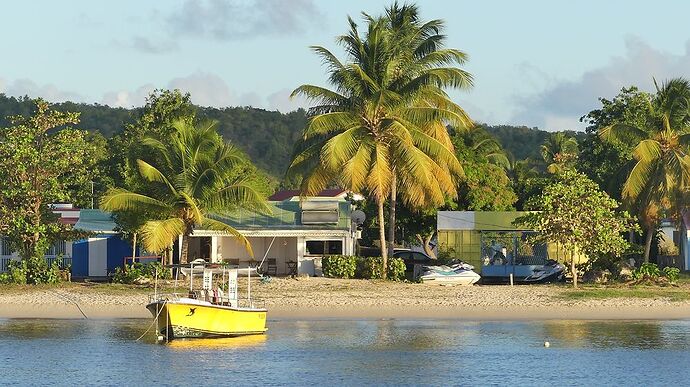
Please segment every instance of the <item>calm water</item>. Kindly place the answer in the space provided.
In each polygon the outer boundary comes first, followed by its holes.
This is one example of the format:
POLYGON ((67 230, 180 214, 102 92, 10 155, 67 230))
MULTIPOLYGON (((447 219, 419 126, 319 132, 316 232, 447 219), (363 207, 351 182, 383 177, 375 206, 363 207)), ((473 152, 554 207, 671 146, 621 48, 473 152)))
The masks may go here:
POLYGON ((149 326, 149 320, 0 320, 0 385, 228 385, 232 384, 269 385, 387 385, 660 385, 687 384, 690 380, 690 321, 630 322, 585 322, 581 321, 537 322, 469 322, 438 320, 416 321, 387 320, 377 321, 269 321, 269 335, 233 339, 176 341, 166 345, 156 344, 150 335, 140 342, 134 341, 149 326), (551 348, 542 347, 545 340, 551 341, 551 348))

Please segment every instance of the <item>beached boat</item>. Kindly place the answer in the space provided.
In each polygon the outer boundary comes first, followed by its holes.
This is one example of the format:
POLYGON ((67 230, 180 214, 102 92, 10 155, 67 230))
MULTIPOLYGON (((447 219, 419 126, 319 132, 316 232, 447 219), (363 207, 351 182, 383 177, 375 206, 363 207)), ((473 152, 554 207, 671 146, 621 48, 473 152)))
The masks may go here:
POLYGON ((419 277, 422 283, 452 284, 463 285, 471 285, 479 281, 481 278, 478 274, 473 271, 473 266, 472 266, 463 262, 449 266, 424 266, 422 275, 419 277))
MULTIPOLYGON (((194 289, 194 275, 189 275, 190 291, 184 294, 174 293, 155 293, 149 297, 149 302, 146 307, 153 315, 159 337, 169 340, 177 338, 206 337, 226 337, 261 334, 267 332, 266 321, 267 310, 259 305, 260 301, 251 299, 251 286, 249 281, 247 292, 247 297, 239 300, 237 288, 237 280, 238 272, 236 268, 219 267, 211 268, 205 267, 200 269, 196 264, 192 271, 200 270, 203 277, 201 289, 194 289)), ((249 275, 248 281, 252 280, 249 275)))

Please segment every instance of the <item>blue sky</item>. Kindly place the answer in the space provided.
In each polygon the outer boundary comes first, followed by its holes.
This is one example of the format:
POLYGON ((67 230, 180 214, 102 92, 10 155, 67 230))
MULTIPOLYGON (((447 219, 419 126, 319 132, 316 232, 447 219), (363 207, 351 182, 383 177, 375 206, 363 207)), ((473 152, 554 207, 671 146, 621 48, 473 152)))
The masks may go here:
MULTIPOLYGON (((290 111, 305 102, 286 98, 301 83, 325 84, 326 75, 317 57, 309 51, 308 45, 323 45, 340 54, 333 37, 347 31, 346 15, 359 19, 360 11, 379 14, 390 1, 265 0, 67 1, 26 1, 3 2, 0 23, 0 94, 40 96, 53 101, 69 100, 128 107, 142 105, 147 94, 155 88, 178 88, 191 92, 194 103, 210 106, 249 105, 273 110, 290 111)), ((470 91, 450 93, 476 120, 493 124, 516 124, 539 127, 546 130, 581 129, 578 118, 598 106, 597 96, 613 97, 621 87, 634 84, 650 91, 653 78, 690 77, 690 29, 686 28, 690 4, 682 1, 537 1, 421 1, 417 1, 424 19, 443 18, 447 24, 448 46, 466 51, 471 57, 465 68, 475 76, 475 87, 470 91)))

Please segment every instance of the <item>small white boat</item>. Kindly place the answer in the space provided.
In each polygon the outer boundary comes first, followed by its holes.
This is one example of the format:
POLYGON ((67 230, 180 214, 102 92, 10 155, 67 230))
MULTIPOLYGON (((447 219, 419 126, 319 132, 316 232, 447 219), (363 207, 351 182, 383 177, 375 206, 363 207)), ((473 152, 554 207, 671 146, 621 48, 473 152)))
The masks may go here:
POLYGON ((481 276, 473 271, 473 266, 472 266, 463 262, 449 266, 424 266, 422 275, 419 277, 422 283, 453 284, 469 286, 479 281, 481 276))

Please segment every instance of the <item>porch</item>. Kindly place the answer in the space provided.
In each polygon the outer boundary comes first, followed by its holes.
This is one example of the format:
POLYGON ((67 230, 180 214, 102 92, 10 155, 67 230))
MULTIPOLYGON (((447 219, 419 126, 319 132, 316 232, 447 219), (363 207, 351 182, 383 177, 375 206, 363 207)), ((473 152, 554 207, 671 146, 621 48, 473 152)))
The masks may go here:
POLYGON ((354 240, 347 231, 312 232, 305 232, 293 231, 289 233, 258 231, 241 231, 247 238, 254 253, 252 257, 238 241, 234 236, 224 235, 215 235, 201 231, 196 231, 190 239, 188 256, 189 260, 198 258, 217 263, 224 262, 239 265, 239 267, 260 266, 260 271, 272 275, 283 276, 299 274, 305 274, 311 276, 321 276, 321 258, 326 255, 353 254, 354 248, 354 240))

